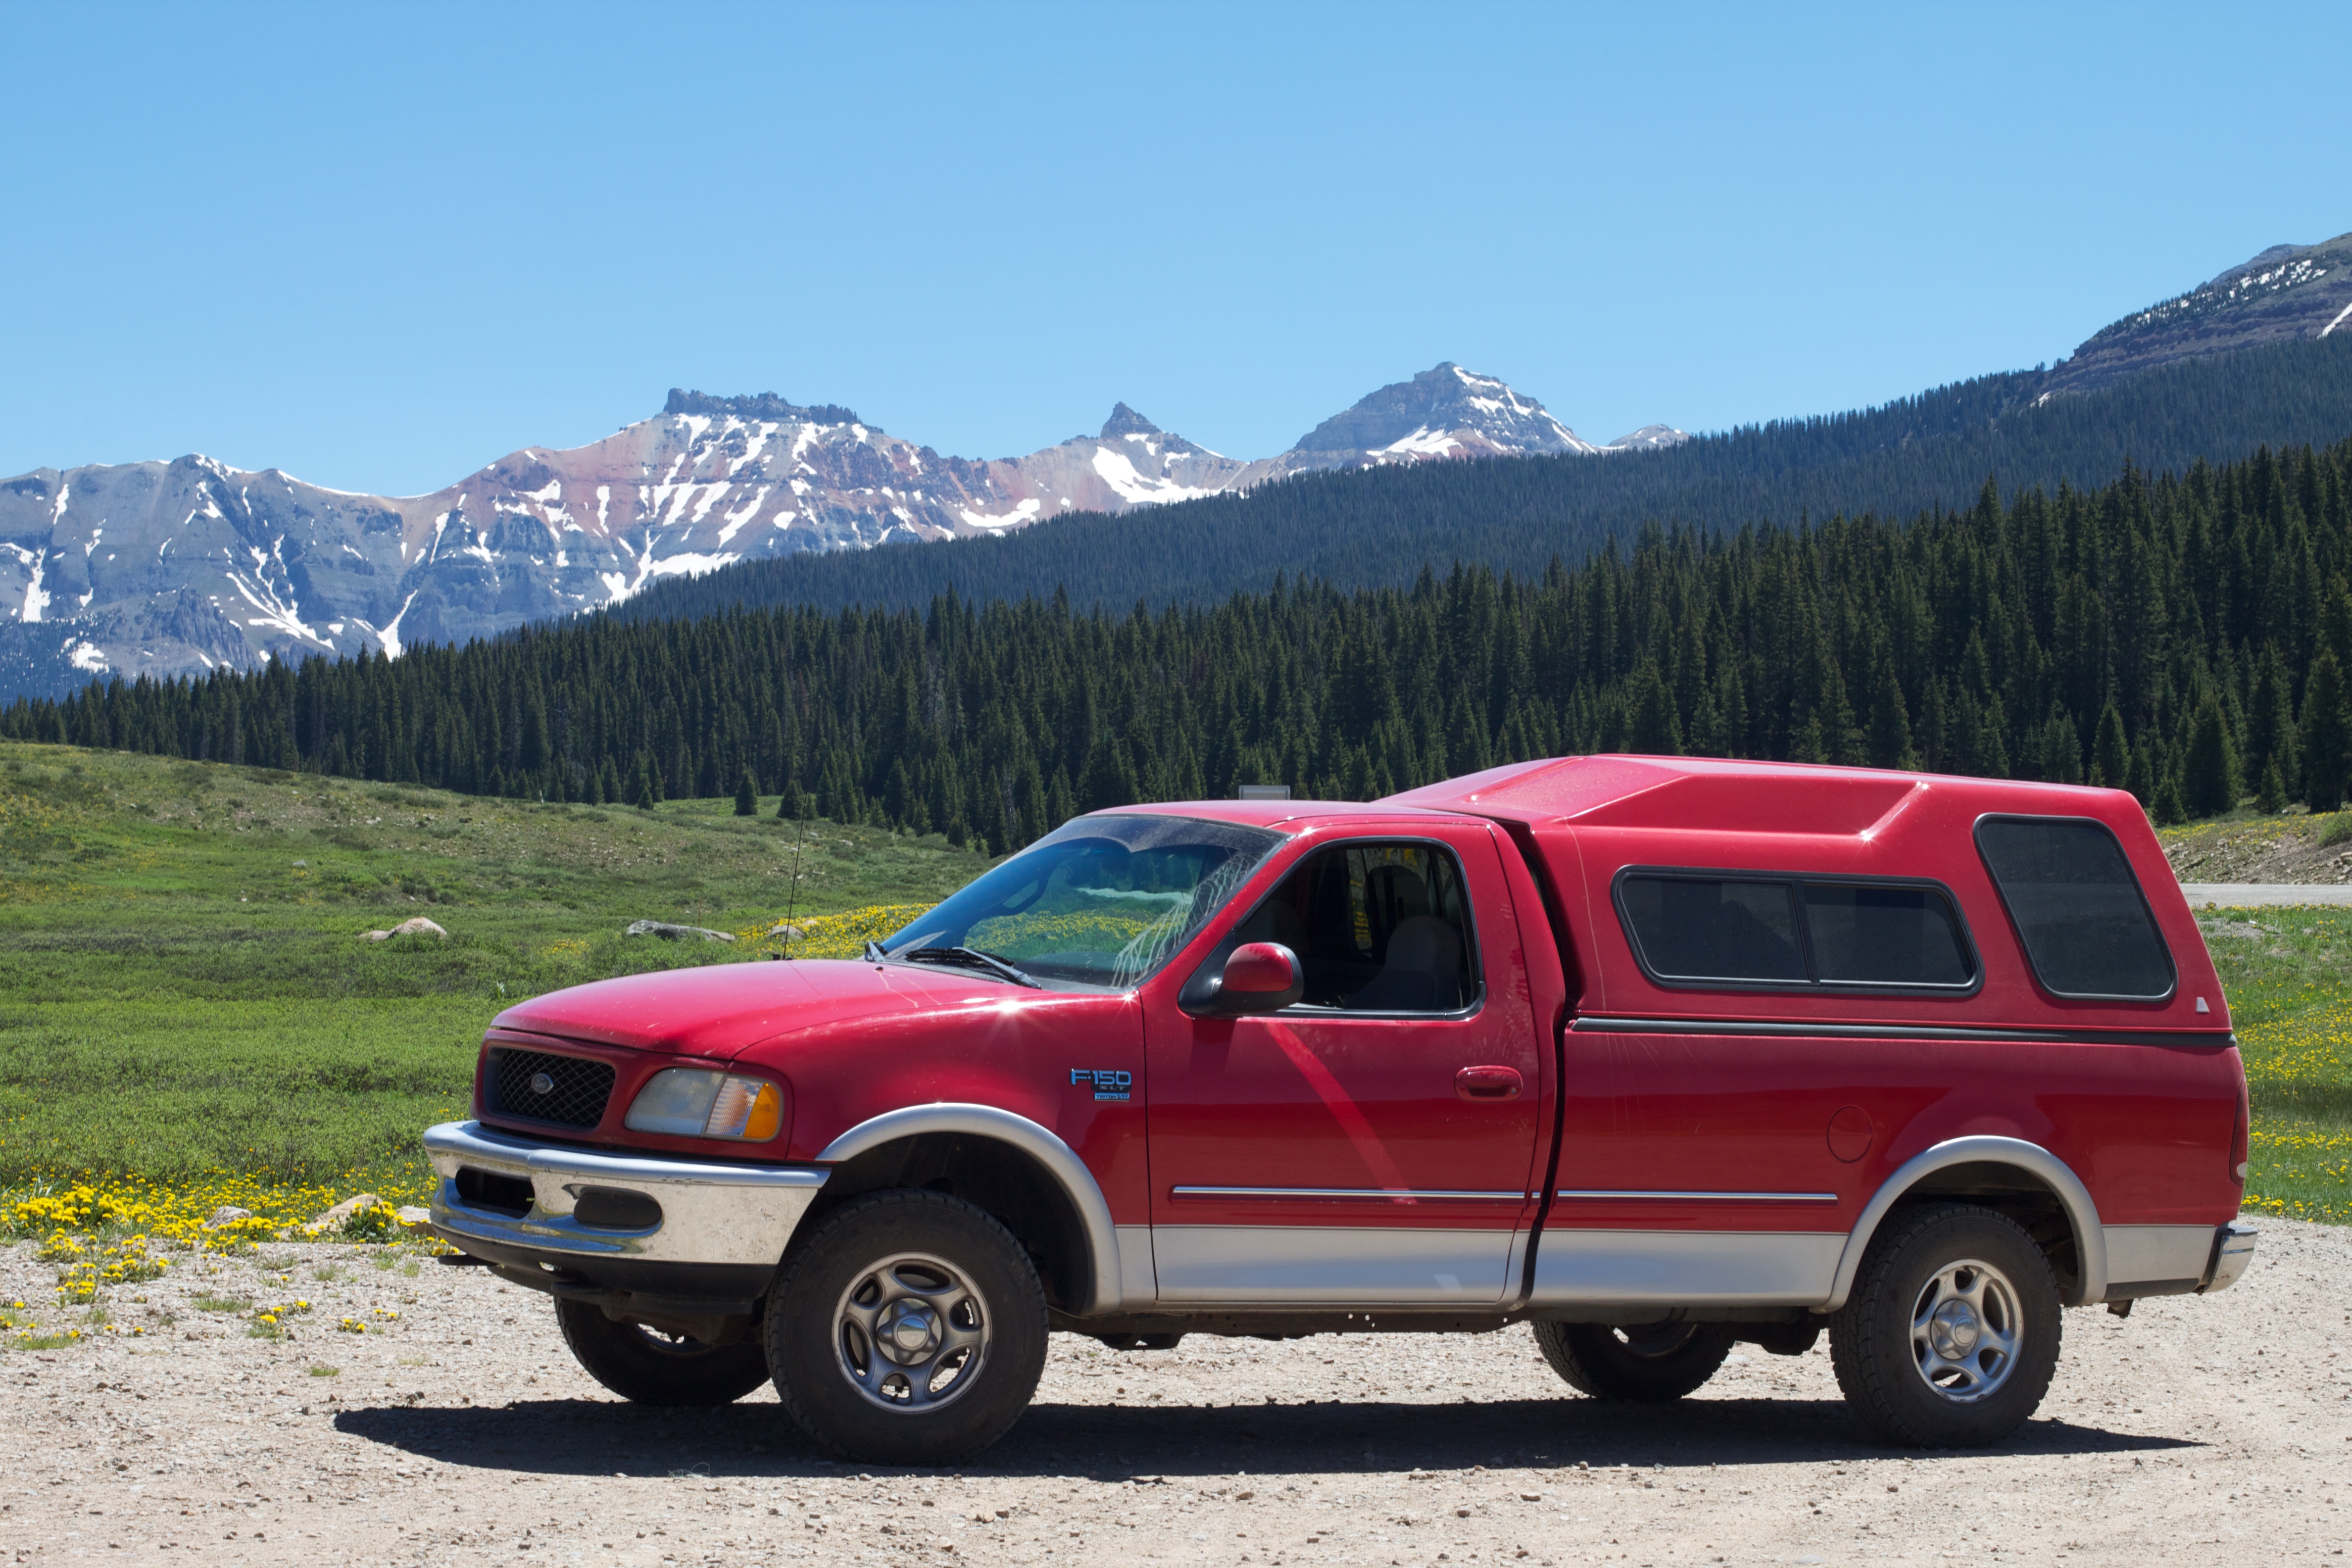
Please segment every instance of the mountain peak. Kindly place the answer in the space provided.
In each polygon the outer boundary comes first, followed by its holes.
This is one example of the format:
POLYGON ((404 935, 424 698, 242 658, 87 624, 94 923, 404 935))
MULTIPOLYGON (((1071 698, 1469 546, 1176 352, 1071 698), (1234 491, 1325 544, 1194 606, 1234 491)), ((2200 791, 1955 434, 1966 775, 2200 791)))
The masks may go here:
POLYGON ((1117 403, 1102 427, 1099 439, 1110 440, 1131 435, 1155 435, 1165 434, 1153 422, 1121 401, 1117 403))
POLYGON ((796 405, 772 392, 734 396, 720 396, 672 387, 662 413, 666 416, 729 416, 757 422, 803 422, 823 425, 864 424, 869 429, 880 428, 860 419, 853 410, 838 405, 796 405))
POLYGON ((1592 452, 1595 448, 1548 413, 1539 403, 1517 394, 1503 380, 1469 372, 1449 360, 1402 382, 1381 387, 1307 434, 1291 450, 1299 454, 1345 454, 1352 460, 1458 455, 1592 452))

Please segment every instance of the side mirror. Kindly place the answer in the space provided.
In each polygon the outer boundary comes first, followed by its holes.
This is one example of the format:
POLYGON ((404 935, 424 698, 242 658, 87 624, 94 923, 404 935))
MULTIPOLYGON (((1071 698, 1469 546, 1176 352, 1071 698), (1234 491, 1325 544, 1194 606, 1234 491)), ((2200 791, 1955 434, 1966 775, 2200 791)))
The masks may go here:
POLYGON ((1234 1016, 1275 1012, 1299 1002, 1304 991, 1304 972, 1297 954, 1285 944, 1255 942, 1237 947, 1225 961, 1216 991, 1202 1011, 1218 1016, 1234 1016))

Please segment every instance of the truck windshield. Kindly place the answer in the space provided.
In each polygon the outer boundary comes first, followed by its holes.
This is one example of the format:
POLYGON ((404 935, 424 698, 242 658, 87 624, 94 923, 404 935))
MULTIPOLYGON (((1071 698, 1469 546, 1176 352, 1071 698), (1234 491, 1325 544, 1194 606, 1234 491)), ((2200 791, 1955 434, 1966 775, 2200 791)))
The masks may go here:
POLYGON ((1045 986, 1059 989, 1129 989, 1157 971, 1226 902, 1282 837, 1264 829, 1180 816, 1121 814, 1077 817, 987 873, 883 942, 880 948, 892 959, 963 948, 1003 961, 1045 986))

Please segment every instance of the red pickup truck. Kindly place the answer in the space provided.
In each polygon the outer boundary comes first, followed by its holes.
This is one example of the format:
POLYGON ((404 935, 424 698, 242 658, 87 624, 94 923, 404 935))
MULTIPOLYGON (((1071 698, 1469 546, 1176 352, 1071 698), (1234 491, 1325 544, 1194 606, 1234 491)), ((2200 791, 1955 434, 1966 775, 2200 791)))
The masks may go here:
POLYGON ((2236 1222, 2248 1160, 2248 1098, 2225 1002, 2198 929, 2139 807, 2120 792, 1842 768, 1597 755, 1508 766, 1369 804, 1231 802, 1145 805, 1075 818, 853 961, 740 963, 611 980, 535 998, 499 1016, 481 1050, 472 1121, 431 1129, 436 1234, 499 1275, 551 1294, 563 1337, 589 1373, 631 1400, 726 1403, 768 1382, 818 1445, 866 1461, 947 1462, 1003 1435, 1032 1398, 1053 1329, 1124 1348, 1172 1346, 1182 1335, 1492 1331, 1523 1322, 1565 1382, 1601 1399, 1670 1400, 1700 1387, 1738 1342, 1799 1355, 1827 1328, 1835 1374, 1861 1421, 1895 1444, 1982 1445, 2016 1430, 2043 1397, 2060 1350, 2061 1309, 2226 1288, 2251 1261, 2253 1233, 2236 1222))

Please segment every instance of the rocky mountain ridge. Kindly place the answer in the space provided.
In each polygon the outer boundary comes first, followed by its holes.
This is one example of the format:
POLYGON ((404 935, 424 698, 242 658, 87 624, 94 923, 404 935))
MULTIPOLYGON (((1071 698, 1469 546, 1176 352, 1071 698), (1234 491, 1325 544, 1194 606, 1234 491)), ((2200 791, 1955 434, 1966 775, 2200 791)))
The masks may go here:
POLYGON ((1687 438, 1657 425, 1596 447, 1501 381, 1444 364, 1371 394, 1276 458, 1237 460, 1167 432, 1122 402, 1099 430, 1019 458, 968 460, 890 435, 839 405, 799 405, 772 393, 730 398, 673 388, 662 413, 580 448, 522 448, 428 496, 381 497, 331 489, 276 470, 236 470, 207 458, 37 470, 0 483, 0 698, 68 689, 98 675, 181 675, 278 658, 374 651, 396 658, 410 644, 457 642, 627 600, 652 581, 773 555, 1003 532, 1065 510, 1123 511, 1238 489, 1307 471, 1462 458, 1645 449, 1687 438))
POLYGON ((2290 339, 2316 339, 2352 330, 2352 233, 2309 246, 2276 245, 2189 291, 2114 322, 2087 340, 2049 374, 2042 396, 2088 391, 2179 359, 2228 352, 2290 339))

